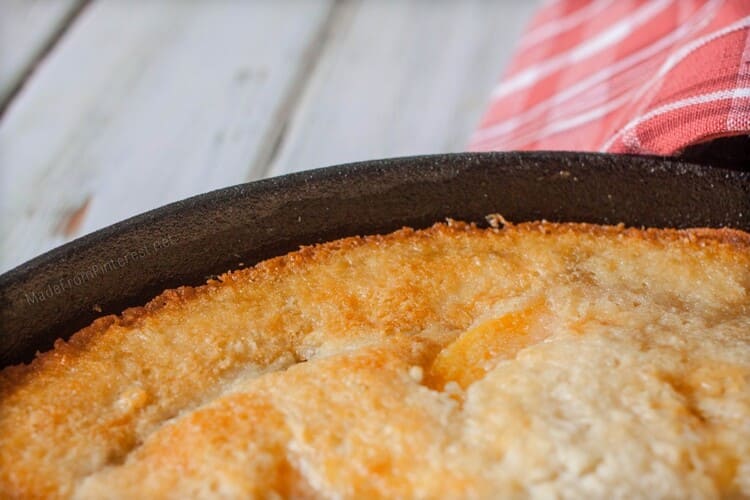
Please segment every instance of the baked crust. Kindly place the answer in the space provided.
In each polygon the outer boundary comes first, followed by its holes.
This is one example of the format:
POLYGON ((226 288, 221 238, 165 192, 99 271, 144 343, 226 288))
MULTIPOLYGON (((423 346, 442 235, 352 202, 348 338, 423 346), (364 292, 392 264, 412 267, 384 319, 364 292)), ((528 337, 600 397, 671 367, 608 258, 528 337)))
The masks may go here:
POLYGON ((530 496, 554 492, 563 496, 750 496, 750 234, 729 229, 645 230, 583 224, 528 223, 488 229, 451 221, 418 231, 404 229, 388 235, 348 238, 304 249, 223 276, 200 287, 168 290, 145 306, 100 319, 25 366, 8 367, 0 375, 0 497, 100 497, 281 496, 530 496))

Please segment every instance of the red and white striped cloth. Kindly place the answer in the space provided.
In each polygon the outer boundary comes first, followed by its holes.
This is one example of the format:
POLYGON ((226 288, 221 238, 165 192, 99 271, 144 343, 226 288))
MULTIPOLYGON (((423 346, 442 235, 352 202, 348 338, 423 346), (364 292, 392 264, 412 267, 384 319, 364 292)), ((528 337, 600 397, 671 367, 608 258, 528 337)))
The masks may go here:
POLYGON ((489 109, 471 141, 471 150, 573 150, 630 153, 675 154, 688 146, 719 137, 750 133, 750 0, 553 0, 541 8, 521 42, 507 75, 493 91, 489 109))

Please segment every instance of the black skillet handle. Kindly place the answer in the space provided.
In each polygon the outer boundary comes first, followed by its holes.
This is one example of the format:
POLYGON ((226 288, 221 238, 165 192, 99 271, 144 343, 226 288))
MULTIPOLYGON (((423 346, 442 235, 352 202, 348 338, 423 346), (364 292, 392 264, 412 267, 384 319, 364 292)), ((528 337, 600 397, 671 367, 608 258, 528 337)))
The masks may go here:
POLYGON ((743 171, 750 171, 750 136, 746 135, 735 136, 720 138, 688 147, 678 157, 684 161, 697 164, 743 171))

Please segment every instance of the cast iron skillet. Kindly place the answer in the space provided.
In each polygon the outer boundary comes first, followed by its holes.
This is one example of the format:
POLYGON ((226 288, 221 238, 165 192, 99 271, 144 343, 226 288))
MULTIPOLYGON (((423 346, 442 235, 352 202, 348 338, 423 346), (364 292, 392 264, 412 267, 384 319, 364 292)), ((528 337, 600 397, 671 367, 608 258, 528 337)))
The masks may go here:
POLYGON ((392 231, 403 226, 424 227, 448 217, 483 223, 485 214, 500 213, 513 222, 539 219, 663 227, 729 226, 750 231, 750 173, 668 161, 663 158, 593 154, 532 152, 440 155, 379 160, 310 171, 226 188, 177 202, 107 227, 42 255, 0 276, 0 366, 31 360, 35 352, 49 349, 57 337, 65 338, 102 314, 117 313, 130 306, 141 305, 165 289, 184 284, 199 284, 214 275, 296 249, 299 245, 320 242, 350 235, 392 231))

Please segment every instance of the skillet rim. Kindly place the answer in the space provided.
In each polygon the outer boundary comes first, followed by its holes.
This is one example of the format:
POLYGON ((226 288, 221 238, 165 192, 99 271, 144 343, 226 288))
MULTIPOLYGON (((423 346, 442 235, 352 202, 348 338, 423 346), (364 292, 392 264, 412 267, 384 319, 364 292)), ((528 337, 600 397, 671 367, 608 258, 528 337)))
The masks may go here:
MULTIPOLYGON (((576 175, 622 174, 626 177, 636 171, 646 180, 677 176, 688 180, 698 179, 710 186, 714 182, 730 186, 736 182, 737 188, 745 193, 750 207, 750 172, 746 172, 683 162, 677 159, 667 157, 597 153, 546 151, 506 152, 462 153, 408 156, 350 163, 289 174, 218 189, 177 201, 126 219, 61 245, 0 274, 0 366, 29 359, 29 349, 19 349, 17 344, 40 337, 40 329, 24 332, 15 327, 24 322, 12 317, 12 326, 8 328, 13 306, 19 306, 19 293, 40 274, 53 273, 58 266, 80 264, 78 256, 83 253, 91 253, 98 247, 117 246, 133 235, 159 227, 164 221, 222 209, 230 212, 234 201, 286 194, 321 195, 321 188, 353 186, 361 190, 363 181, 376 180, 406 184, 424 182, 426 186, 430 180, 458 177, 471 168, 496 168, 506 173, 529 175, 537 169, 546 175, 550 172, 549 164, 556 164, 561 177, 554 182, 569 180, 561 173, 566 172, 577 182, 576 175)), ((93 317, 121 311, 121 305, 109 305, 93 317)), ((750 221, 744 218, 742 230, 750 230, 750 221)), ((62 329, 64 338, 78 330, 62 329)), ((379 186, 373 184, 366 188, 376 192, 379 186)), ((159 252, 161 261, 170 252, 159 252)), ((722 200, 713 199, 714 206, 722 200)), ((184 284, 196 284, 194 279, 184 284)), ((311 241, 297 241, 304 245, 311 241)), ((166 283, 166 289, 175 284, 166 283)), ((58 316, 66 312, 57 310, 58 316)), ((737 217, 745 217, 741 211, 737 217)), ((527 219, 510 218, 518 221, 527 219)))

